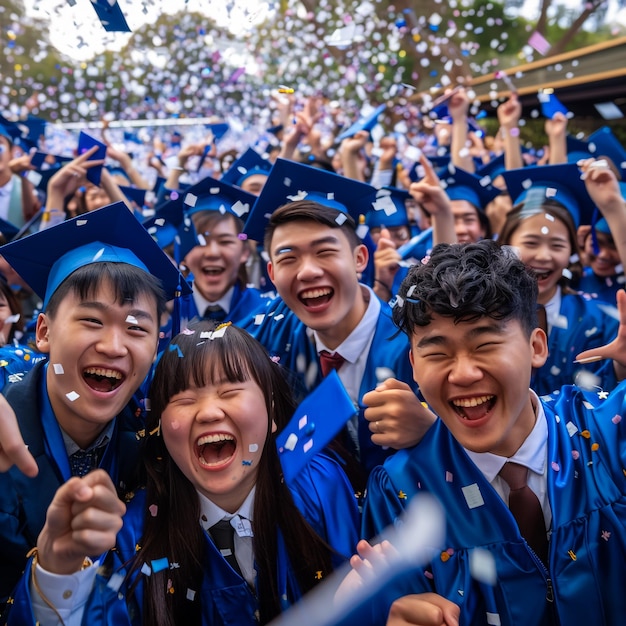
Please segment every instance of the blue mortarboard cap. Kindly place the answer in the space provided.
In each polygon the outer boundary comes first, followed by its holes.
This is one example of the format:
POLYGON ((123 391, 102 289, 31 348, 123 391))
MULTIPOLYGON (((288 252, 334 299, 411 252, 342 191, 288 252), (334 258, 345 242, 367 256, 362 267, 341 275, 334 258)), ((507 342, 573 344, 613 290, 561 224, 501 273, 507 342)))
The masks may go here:
MULTIPOLYGON (((435 171, 439 171, 445 168, 450 164, 451 158, 450 154, 443 155, 434 155, 427 158, 435 170, 435 171)), ((421 180, 423 171, 420 162, 418 161, 414 163, 409 172, 409 177, 413 183, 414 182, 421 180)))
POLYGON ((276 436, 276 443, 285 480, 289 485, 314 455, 323 451, 326 447, 340 431, 344 425, 355 413, 354 405, 342 384, 336 371, 332 371, 298 407, 287 426, 276 436), (327 410, 332 406, 332 411, 327 410))
POLYGON ((137 205, 141 210, 145 204, 145 198, 147 190, 128 186, 120 186, 120 189, 129 200, 137 205))
POLYGON ((567 164, 532 166, 507 171, 503 173, 512 200, 514 205, 524 202, 538 207, 547 200, 555 200, 564 206, 570 213, 576 226, 591 223, 594 210, 594 204, 587 192, 584 183, 581 179, 578 167, 574 164, 567 164))
POLYGON ((226 172, 222 175, 220 181, 239 186, 248 178, 253 175, 258 174, 268 175, 272 165, 270 161, 262 157, 258 152, 249 147, 240 157, 236 159, 226 172))
MULTIPOLYGON (((103 143, 81 131, 79 135, 78 148, 78 156, 95 146, 98 146, 98 150, 91 156, 89 160, 104 160, 106 157, 106 150, 107 146, 103 143)), ((87 179, 94 184, 99 186, 101 177, 102 166, 98 166, 87 169, 87 179)))
POLYGON ((605 234, 612 235, 608 224, 605 218, 603 217, 596 222, 594 226, 597 232, 599 232, 605 234))
POLYGON ((487 176, 480 177, 449 164, 448 169, 440 174, 441 186, 446 192, 450 200, 466 200, 480 211, 484 211, 485 207, 496 197, 500 194, 500 190, 491 184, 491 178, 487 176))
POLYGON ((43 191, 47 190, 48 183, 51 177, 65 164, 72 160, 72 158, 63 156, 48 154, 37 150, 31 157, 31 165, 36 168, 27 172, 26 176, 31 183, 37 188, 43 191))
POLYGON ((378 118, 386 110, 386 104, 384 104, 379 106, 371 112, 362 116, 353 124, 336 138, 336 141, 340 141, 353 136, 358 132, 364 130, 370 132, 378 122, 378 118))
POLYGON ((228 123, 224 122, 214 123, 206 124, 205 127, 210 130, 214 137, 216 141, 222 138, 228 131, 230 127, 228 123))
POLYGON ((117 0, 91 0, 94 9, 104 28, 108 32, 131 32, 126 20, 117 0))
POLYGON ((44 299, 44 309, 52 295, 63 281, 78 268, 91 263, 108 261, 129 264, 138 267, 160 279, 168 299, 172 299, 180 288, 183 294, 190 293, 190 288, 172 263, 128 209, 122 201, 80 216, 0 247, 0 252, 17 273, 24 279, 37 295, 44 299))
POLYGON ((19 227, 1 218, 0 219, 0 233, 4 238, 6 243, 7 242, 11 241, 19 231, 19 227))
POLYGON ((626 174, 626 150, 614 134, 610 128, 605 126, 599 129, 590 135, 587 142, 590 153, 596 157, 605 156, 611 159, 617 168, 624 174, 626 174))
POLYGON ((173 240, 178 244, 176 256, 179 263, 192 248, 199 244, 190 216, 201 211, 216 211, 223 214, 229 213, 245 221, 251 210, 256 197, 235 186, 208 177, 183 191, 176 192, 176 198, 170 200, 158 208, 154 216, 143 223, 148 232, 158 241, 167 245, 173 240))
MULTIPOLYGON (((568 160, 570 155, 574 153, 584 155, 580 158, 588 158, 592 155, 589 151, 589 146, 587 140, 580 139, 568 134, 566 137, 566 147, 568 154, 568 160)), ((570 162, 574 162, 573 160, 570 162)))
POLYGON ((262 190, 253 207, 243 230, 253 240, 262 241, 271 214, 282 205, 298 200, 310 200, 335 209, 339 212, 349 214, 358 225, 360 215, 365 215, 376 192, 375 188, 368 184, 341 176, 329 171, 284 159, 277 159, 262 190))
POLYGON ((540 90, 537 97, 540 103, 542 115, 548 119, 552 119, 556 113, 561 113, 566 116, 569 112, 568 109, 563 105, 554 93, 552 89, 540 90))
POLYGON ((393 187, 383 187, 376 192, 374 201, 372 201, 370 210, 366 213, 365 223, 370 227, 396 227, 408 225, 409 221, 406 209, 405 202, 410 196, 407 191, 393 187))
POLYGON ((506 170, 505 161, 505 154, 500 154, 500 155, 492 159, 487 163, 477 168, 475 173, 479 178, 488 177, 491 182, 506 170))

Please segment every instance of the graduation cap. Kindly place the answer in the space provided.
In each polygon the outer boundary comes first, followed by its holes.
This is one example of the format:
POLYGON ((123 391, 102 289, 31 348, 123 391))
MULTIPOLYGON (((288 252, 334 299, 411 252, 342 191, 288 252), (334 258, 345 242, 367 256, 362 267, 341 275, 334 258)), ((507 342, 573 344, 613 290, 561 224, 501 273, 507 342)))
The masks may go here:
POLYGON ((594 157, 603 156, 610 158, 623 174, 626 174, 626 150, 609 127, 604 126, 599 129, 590 135, 587 142, 589 151, 594 157))
POLYGON ((129 186, 118 186, 127 199, 134 203, 141 209, 145 206, 145 198, 147 190, 129 186))
POLYGON ((189 286, 172 263, 132 214, 123 202, 119 202, 74 218, 0 247, 0 253, 23 279, 44 302, 44 311, 52 295, 63 281, 76 270, 85 265, 98 262, 126 263, 135 266, 160 279, 168 299, 173 299, 179 291, 184 295, 191 292, 189 286))
POLYGON ((505 161, 505 154, 500 154, 500 155, 492 159, 487 163, 476 169, 475 175, 481 178, 488 177, 491 183, 506 170, 505 161))
POLYGON ((357 121, 335 138, 337 142, 353 136, 360 131, 364 130, 370 132, 377 125, 379 116, 384 112, 387 107, 385 104, 379 106, 372 112, 366 115, 362 115, 357 121))
POLYGON ((91 0, 92 5, 106 32, 131 32, 123 13, 116 0, 91 0))
POLYGON ((538 99, 540 103, 542 115, 548 119, 552 119, 557 113, 561 113, 566 116, 570 113, 568 110, 560 101, 554 93, 554 89, 543 89, 538 92, 538 99))
MULTIPOLYGON (((87 134, 81 131, 79 135, 78 146, 78 154, 80 155, 97 145, 97 151, 87 160, 104 160, 106 157, 106 152, 107 146, 103 143, 87 134)), ((87 179, 95 185, 99 186, 100 184, 102 170, 102 166, 98 166, 87 169, 87 179)))
MULTIPOLYGON (((436 171, 441 171, 448 167, 451 161, 451 157, 449 153, 444 155, 434 155, 427 158, 436 171)), ((413 183, 423 179, 423 168, 420 162, 416 161, 409 172, 409 177, 413 183)))
POLYGON ((211 133, 216 141, 222 138, 230 128, 229 124, 225 122, 219 122, 215 123, 206 124, 205 126, 211 133))
POLYGON ((284 159, 277 159, 270 172, 267 181, 255 203, 245 224, 244 231, 252 240, 263 241, 265 229, 272 213, 281 206, 293 201, 307 199, 335 209, 340 213, 350 215, 358 225, 360 216, 367 212, 376 193, 376 189, 368 184, 341 176, 329 171, 284 159))
POLYGON ((486 176, 480 177, 449 164, 447 170, 440 175, 441 182, 441 186, 446 192, 450 200, 466 200, 478 210, 483 212, 486 206, 501 193, 501 190, 492 185, 490 177, 486 176))
POLYGON ((523 202, 539 209, 546 200, 555 200, 564 206, 572 216, 575 226, 591 223, 594 210, 594 204, 587 192, 585 185, 581 178, 579 168, 573 163, 553 165, 531 166, 519 169, 507 170, 503 174, 514 206, 523 202))
POLYGON ((235 160, 229 168, 223 175, 220 180, 227 183, 239 186, 249 177, 256 174, 268 175, 272 165, 270 161, 264 158, 255 149, 249 148, 239 157, 235 160))
POLYGON ((299 405, 289 423, 276 437, 276 443, 285 480, 289 485, 296 478, 312 457, 324 450, 346 423, 355 413, 355 407, 339 378, 337 372, 333 369, 322 381, 308 397, 299 405), (327 410, 332 406, 332 411, 327 410))
POLYGON ((20 229, 15 225, 1 218, 0 219, 0 235, 4 237, 5 242, 9 242, 16 236, 20 229))
POLYGON ((391 228, 403 226, 407 226, 409 223, 408 215, 406 210, 405 201, 411 197, 407 191, 397 188, 396 187, 383 187, 376 192, 375 197, 371 204, 371 209, 366 213, 365 222, 370 228, 375 227, 384 227, 391 228))
POLYGON ((193 247, 200 244, 190 217, 194 214, 204 211, 216 211, 222 214, 228 213, 244 221, 250 213, 256 197, 237 187, 211 177, 207 177, 184 191, 170 193, 171 197, 176 193, 176 197, 170 200, 158 208, 154 216, 143 223, 148 232, 158 241, 165 246, 174 241, 178 244, 176 255, 176 259, 179 263, 193 247))

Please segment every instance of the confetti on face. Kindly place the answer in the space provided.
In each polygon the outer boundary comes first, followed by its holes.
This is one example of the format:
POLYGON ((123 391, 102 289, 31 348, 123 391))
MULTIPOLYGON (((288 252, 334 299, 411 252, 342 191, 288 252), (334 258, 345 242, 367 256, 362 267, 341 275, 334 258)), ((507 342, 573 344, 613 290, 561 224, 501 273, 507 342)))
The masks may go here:
POLYGON ((180 424, 177 420, 173 420, 170 424, 170 429, 174 431, 177 431, 179 428, 180 430, 180 424))
POLYGON ((252 464, 252 460, 244 460, 246 459, 242 460, 242 466, 251 466, 252 464))
POLYGON ((250 444, 249 447, 249 452, 251 453, 255 453, 257 452, 259 448, 258 444, 250 444))
POLYGON ((138 323, 137 319, 133 316, 132 315, 128 315, 125 321, 129 324, 137 325, 138 323))
POLYGON ((53 370, 56 375, 60 375, 64 374, 64 369, 61 363, 56 363, 54 364, 53 365, 53 370))
POLYGON ((77 392, 73 391, 70 392, 66 394, 66 396, 71 402, 73 402, 79 398, 80 396, 77 392))
POLYGON ((544 226, 541 229, 541 234, 546 235, 550 234, 548 233, 550 232, 548 227, 544 226))

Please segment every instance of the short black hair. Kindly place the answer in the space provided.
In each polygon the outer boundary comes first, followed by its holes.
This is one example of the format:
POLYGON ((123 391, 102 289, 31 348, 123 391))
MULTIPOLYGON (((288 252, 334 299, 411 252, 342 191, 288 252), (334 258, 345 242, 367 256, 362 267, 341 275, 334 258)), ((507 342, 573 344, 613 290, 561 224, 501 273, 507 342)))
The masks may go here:
POLYGON ((396 325, 410 337, 416 326, 425 327, 432 321, 432 314, 453 318, 455 323, 473 322, 485 316, 500 320, 518 319, 528 337, 537 326, 537 284, 535 275, 528 270, 511 248, 500 246, 492 240, 483 240, 475 243, 459 244, 440 244, 434 247, 430 255, 424 262, 413 266, 402 283, 393 308, 393 319, 396 325))
POLYGON ((126 263, 112 262, 99 262, 88 264, 72 272, 59 286, 50 298, 45 313, 54 319, 61 302, 71 293, 84 300, 95 294, 101 285, 109 283, 112 287, 118 304, 133 302, 141 295, 146 295, 154 298, 157 315, 156 323, 160 325, 160 319, 165 310, 166 302, 166 295, 158 279, 140 268, 126 263))
POLYGON ((353 218, 346 213, 341 213, 344 218, 340 223, 336 220, 340 213, 338 209, 329 207, 315 201, 307 200, 298 200, 281 206, 273 212, 265 229, 264 242, 265 251, 271 256, 270 247, 274 232, 277 227, 288 223, 307 220, 314 221, 329 227, 341 229, 345 234, 353 250, 362 243, 356 232, 356 224, 353 218))

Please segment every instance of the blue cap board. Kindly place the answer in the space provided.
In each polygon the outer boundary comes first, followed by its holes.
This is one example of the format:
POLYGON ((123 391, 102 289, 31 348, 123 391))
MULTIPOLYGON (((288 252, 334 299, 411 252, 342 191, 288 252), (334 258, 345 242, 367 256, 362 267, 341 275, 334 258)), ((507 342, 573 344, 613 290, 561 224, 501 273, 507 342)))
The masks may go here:
POLYGON ((542 114, 546 119, 551 119, 558 113, 568 116, 569 111, 557 97, 554 93, 552 89, 548 89, 544 90, 540 90, 537 95, 540 105, 542 114))
POLYGON ((289 423, 276 437, 276 443, 285 481, 290 485, 312 457, 321 452, 341 430, 344 425, 355 413, 355 408, 336 371, 331 371, 308 397, 299 405, 289 423), (332 411, 327 410, 332 406, 332 411))
POLYGON ((379 106, 372 111, 362 116, 353 124, 347 129, 341 133, 336 137, 336 141, 341 141, 352 136, 361 131, 366 131, 371 132, 378 122, 379 116, 384 112, 388 105, 384 104, 379 106))
POLYGON ((409 222, 408 215, 406 210, 405 201, 411 197, 407 191, 393 187, 381 187, 376 193, 370 209, 366 215, 365 222, 370 228, 375 227, 386 227, 391 228, 403 226, 408 226, 409 222))
POLYGON ((120 189, 127 199, 136 204, 140 210, 144 207, 145 203, 145 198, 147 191, 146 189, 140 189, 135 187, 119 185, 120 189))
MULTIPOLYGON (((81 131, 79 135, 78 146, 78 155, 81 155, 95 146, 99 147, 96 151, 88 160, 104 160, 106 157, 106 152, 107 146, 103 143, 87 134, 81 131)), ((102 166, 96 166, 87 170, 87 179, 94 184, 99 186, 100 184, 102 170, 102 166)))
POLYGON ((266 227, 273 212, 283 205, 298 200, 308 200, 313 201, 338 210, 338 224, 346 220, 342 216, 348 213, 359 225, 359 217, 367 213, 376 194, 376 189, 368 184, 348 178, 326 170, 284 159, 277 159, 262 190, 251 211, 244 229, 248 237, 256 241, 262 241, 266 227))
POLYGON ((78 268, 88 264, 108 261, 133 265, 160 279, 168 299, 173 299, 179 289, 183 295, 191 292, 189 286, 172 263, 128 209, 122 201, 69 220, 0 247, 0 253, 38 296, 44 299, 44 310, 52 295, 63 281, 78 268))
POLYGON ((485 207, 495 198, 500 194, 500 190, 492 185, 490 176, 486 176, 480 177, 449 164, 447 169, 439 174, 442 188, 445 190, 450 200, 466 200, 480 211, 484 211, 485 207))
POLYGON ((4 238, 6 243, 7 242, 11 241, 19 231, 19 227, 1 218, 0 219, 0 233, 4 238))
POLYGON ((91 3, 106 32, 131 32, 124 15, 117 1, 118 0, 91 0, 91 3))
MULTIPOLYGON (((437 171, 447 168, 451 161, 451 157, 449 153, 442 155, 432 155, 427 157, 433 168, 437 171)), ((412 182, 418 182, 423 176, 423 169, 420 162, 416 161, 409 172, 409 177, 412 182)))
POLYGON ((506 168, 505 163, 505 154, 501 154, 496 157, 491 159, 488 163, 484 164, 477 168, 475 174, 480 178, 487 176, 491 182, 504 172, 506 168))
POLYGON ((594 204, 587 192, 578 167, 572 163, 566 164, 534 166, 510 170, 503 173, 514 206, 524 201, 531 211, 536 207, 538 211, 544 201, 551 200, 556 201, 563 205, 571 214, 576 227, 582 224, 591 224, 594 211, 594 204))
POLYGON ((242 155, 237 158, 223 175, 220 180, 227 183, 239 186, 249 177, 256 174, 268 175, 273 163, 264 158, 256 151, 249 147, 242 155))

